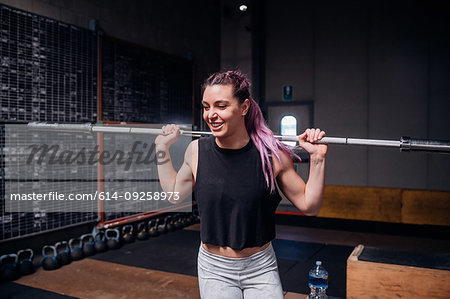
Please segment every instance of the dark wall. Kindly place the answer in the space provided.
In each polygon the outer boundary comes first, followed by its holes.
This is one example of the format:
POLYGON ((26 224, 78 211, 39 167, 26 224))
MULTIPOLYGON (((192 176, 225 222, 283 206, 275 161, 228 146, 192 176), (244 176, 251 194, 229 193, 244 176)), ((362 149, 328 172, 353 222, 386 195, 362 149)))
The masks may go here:
MULTIPOLYGON (((266 101, 281 101, 282 85, 289 84, 294 87, 294 101, 314 101, 314 126, 326 130, 329 136, 372 138, 399 140, 401 136, 430 139, 449 139, 450 118, 446 117, 450 109, 450 12, 443 1, 296 1, 283 0, 275 2, 266 1, 266 101)), ((444 190, 450 190, 450 155, 418 153, 400 153, 395 149, 330 146, 328 154, 326 184, 393 187, 444 190)))

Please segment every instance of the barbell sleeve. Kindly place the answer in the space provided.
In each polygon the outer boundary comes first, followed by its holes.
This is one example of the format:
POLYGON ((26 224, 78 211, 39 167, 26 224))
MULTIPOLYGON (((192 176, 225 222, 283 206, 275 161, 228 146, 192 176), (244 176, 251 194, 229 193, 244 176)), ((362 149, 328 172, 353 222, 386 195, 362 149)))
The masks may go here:
POLYGON ((450 153, 450 141, 436 140, 415 139, 408 137, 402 137, 400 141, 401 145, 400 147, 401 151, 429 151, 446 153, 450 153))
MULTIPOLYGON (((315 143, 322 144, 352 145, 367 146, 390 147, 398 148, 402 151, 428 151, 435 152, 450 153, 450 141, 433 140, 415 139, 407 137, 403 137, 398 141, 394 140, 368 139, 340 137, 324 137, 315 143)), ((42 122, 31 122, 26 126, 31 130, 57 131, 60 132, 86 132, 84 133, 94 132, 140 134, 148 134, 157 135, 162 134, 162 129, 158 128, 133 127, 109 125, 97 125, 89 123, 83 124, 53 124, 42 122)), ((195 131, 180 129, 180 135, 187 136, 198 137, 212 134, 212 132, 199 131, 195 131)), ((277 138, 284 141, 298 142, 298 136, 280 135, 273 135, 277 138)))

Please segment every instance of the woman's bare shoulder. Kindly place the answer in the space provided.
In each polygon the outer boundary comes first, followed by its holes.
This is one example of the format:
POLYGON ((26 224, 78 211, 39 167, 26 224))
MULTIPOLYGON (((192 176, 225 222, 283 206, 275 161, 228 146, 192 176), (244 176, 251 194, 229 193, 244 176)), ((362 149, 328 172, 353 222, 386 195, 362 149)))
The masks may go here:
POLYGON ((190 164, 194 163, 196 164, 198 157, 198 139, 191 141, 188 146, 185 153, 185 159, 186 163, 190 164))
POLYGON ((289 154, 279 149, 278 153, 279 159, 273 152, 271 153, 272 159, 273 169, 275 176, 276 177, 280 172, 289 168, 289 167, 293 167, 293 163, 292 159, 289 154))

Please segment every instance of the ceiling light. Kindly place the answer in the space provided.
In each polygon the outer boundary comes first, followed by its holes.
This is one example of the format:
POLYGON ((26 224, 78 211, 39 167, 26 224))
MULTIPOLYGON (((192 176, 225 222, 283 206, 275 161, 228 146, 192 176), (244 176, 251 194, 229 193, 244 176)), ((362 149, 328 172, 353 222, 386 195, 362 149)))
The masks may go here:
POLYGON ((249 8, 245 5, 240 5, 239 8, 240 11, 244 12, 249 8))

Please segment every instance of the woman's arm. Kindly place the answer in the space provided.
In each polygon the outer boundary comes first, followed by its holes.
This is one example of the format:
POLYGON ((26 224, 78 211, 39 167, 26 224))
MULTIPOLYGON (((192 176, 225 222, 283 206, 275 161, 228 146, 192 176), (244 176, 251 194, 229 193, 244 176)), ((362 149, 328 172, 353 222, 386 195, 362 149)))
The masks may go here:
POLYGON ((318 214, 322 203, 324 186, 325 168, 325 158, 327 149, 327 145, 323 144, 312 144, 312 142, 319 140, 325 136, 325 132, 315 129, 307 129, 304 133, 299 136, 299 145, 310 153, 310 171, 308 180, 306 184, 304 182, 294 169, 292 159, 286 154, 280 151, 281 157, 281 163, 275 158, 271 159, 274 161, 274 169, 277 176, 277 182, 280 189, 283 193, 300 211, 306 215, 313 216, 318 214))
POLYGON ((160 183, 163 191, 167 193, 172 192, 173 196, 171 196, 169 202, 174 204, 183 201, 188 195, 192 193, 194 185, 194 180, 192 168, 192 162, 193 154, 196 154, 197 142, 196 140, 191 142, 186 149, 184 157, 184 161, 178 172, 174 169, 169 149, 171 145, 178 139, 179 133, 179 127, 174 125, 163 126, 163 135, 158 136, 155 141, 158 160, 158 164, 157 166, 160 183))

